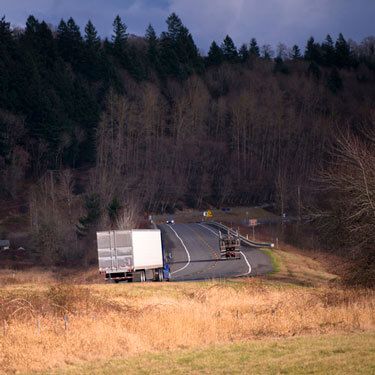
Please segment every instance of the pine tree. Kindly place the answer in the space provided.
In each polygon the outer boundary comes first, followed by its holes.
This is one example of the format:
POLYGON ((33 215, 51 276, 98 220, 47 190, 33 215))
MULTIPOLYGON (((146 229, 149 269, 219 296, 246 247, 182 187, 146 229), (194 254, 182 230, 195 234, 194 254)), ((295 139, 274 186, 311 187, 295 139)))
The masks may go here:
POLYGON ((158 39, 155 31, 152 25, 150 23, 148 27, 146 30, 145 39, 146 37, 147 45, 147 56, 148 60, 152 67, 158 71, 160 70, 160 58, 158 48, 158 39))
POLYGON ((225 60, 229 62, 236 62, 238 59, 238 54, 237 49, 233 41, 230 37, 231 36, 227 35, 224 40, 221 46, 222 51, 224 59, 225 60))
POLYGON ((239 50, 238 54, 241 62, 246 62, 249 56, 249 52, 246 44, 242 44, 242 45, 239 50))
POLYGON ((313 37, 310 37, 310 38, 307 43, 304 56, 305 60, 319 64, 321 63, 321 55, 320 46, 317 42, 316 44, 315 41, 313 37))
POLYGON ((86 24, 85 29, 85 34, 84 38, 86 46, 90 49, 97 51, 100 47, 101 42, 96 29, 90 19, 86 24))
POLYGON ((85 45, 84 56, 84 74, 93 80, 99 80, 102 76, 103 71, 105 70, 104 66, 103 55, 100 50, 101 45, 101 41, 99 37, 96 29, 92 22, 89 20, 85 27, 85 32, 84 41, 85 45))
POLYGON ((114 54, 121 59, 122 58, 124 57, 124 53, 125 53, 128 35, 127 32, 127 26, 122 22, 121 18, 118 14, 114 19, 113 26, 113 33, 112 37, 113 47, 114 54))
POLYGON ((210 46, 206 59, 206 64, 207 66, 216 65, 220 65, 223 61, 224 57, 221 49, 215 41, 213 41, 210 46))
POLYGON ((301 57, 300 47, 299 49, 298 45, 294 45, 292 48, 291 57, 294 60, 300 60, 302 56, 301 57))
POLYGON ((167 19, 166 21, 168 28, 167 32, 162 33, 160 40, 160 53, 163 64, 165 67, 165 73, 173 75, 181 79, 188 77, 193 72, 201 73, 203 70, 203 61, 193 40, 192 36, 187 28, 182 23, 181 19, 173 12, 167 19))
POLYGON ((79 64, 82 56, 82 38, 79 27, 72 18, 70 18, 66 23, 63 19, 61 20, 57 30, 57 35, 59 50, 64 60, 68 61, 75 65, 79 64))
POLYGON ((176 13, 171 13, 173 14, 169 15, 166 21, 168 27, 168 31, 167 33, 169 38, 173 40, 173 41, 177 41, 177 40, 181 33, 184 27, 181 20, 177 15, 176 13))
POLYGON ((224 58, 223 53, 221 49, 217 44, 215 41, 213 41, 210 47, 207 58, 207 64, 208 66, 215 65, 219 65, 223 62, 224 58))
POLYGON ((10 27, 10 23, 5 20, 5 16, 3 16, 0 20, 0 44, 6 44, 6 43, 11 41, 12 37, 12 32, 10 27))
POLYGON ((171 75, 177 77, 182 78, 183 74, 181 66, 175 49, 175 45, 171 38, 170 38, 166 32, 163 32, 160 37, 160 63, 161 69, 160 74, 164 77, 167 75, 171 75))
POLYGON ((26 23, 25 32, 26 35, 31 35, 36 34, 38 30, 39 24, 38 20, 32 15, 30 15, 27 19, 26 23))
POLYGON ((73 42, 78 44, 79 43, 82 41, 82 37, 81 35, 79 26, 76 24, 72 17, 70 17, 67 22, 66 24, 69 37, 71 40, 73 42))
POLYGON ((249 51, 250 56, 253 56, 260 57, 260 50, 258 46, 257 42, 255 38, 252 38, 250 42, 250 46, 249 51))
POLYGON ((336 63, 335 62, 335 49, 333 41, 331 36, 328 34, 325 40, 322 44, 321 48, 322 52, 322 60, 325 66, 331 66, 336 63))
POLYGON ((339 68, 348 67, 352 66, 352 56, 349 44, 347 42, 344 37, 342 33, 340 33, 338 38, 335 44, 335 48, 336 64, 339 68))

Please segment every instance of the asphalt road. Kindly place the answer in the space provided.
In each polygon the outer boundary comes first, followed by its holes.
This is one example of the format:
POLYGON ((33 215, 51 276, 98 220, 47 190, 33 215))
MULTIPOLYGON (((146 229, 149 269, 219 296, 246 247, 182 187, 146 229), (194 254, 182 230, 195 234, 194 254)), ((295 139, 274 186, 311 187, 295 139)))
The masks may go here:
POLYGON ((264 274, 268 272, 272 271, 271 261, 267 255, 259 249, 245 246, 241 247, 241 259, 220 260, 218 230, 206 224, 194 223, 189 224, 158 225, 161 230, 164 248, 166 253, 170 253, 172 257, 169 263, 171 268, 171 280, 178 281, 197 280, 217 278, 224 278, 264 274))

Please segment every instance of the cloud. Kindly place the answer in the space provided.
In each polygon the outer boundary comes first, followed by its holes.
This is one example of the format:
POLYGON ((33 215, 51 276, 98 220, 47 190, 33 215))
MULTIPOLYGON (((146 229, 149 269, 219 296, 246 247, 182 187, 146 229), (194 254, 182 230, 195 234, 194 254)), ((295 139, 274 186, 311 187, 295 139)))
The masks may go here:
POLYGON ((174 11, 181 15, 193 34, 200 42, 201 46, 206 48, 213 39, 221 41, 226 34, 230 34, 237 44, 249 41, 251 37, 256 37, 261 44, 268 43, 275 45, 279 42, 284 42, 290 45, 297 43, 303 46, 309 36, 314 35, 318 39, 323 39, 328 32, 336 36, 341 32, 353 38, 360 39, 373 32, 371 14, 375 15, 375 1, 371 0, 271 0, 234 0, 230 1, 220 0, 171 0, 170 11, 174 11))
POLYGON ((213 39, 220 43, 227 33, 233 38, 237 45, 248 41, 255 36, 260 44, 269 43, 275 46, 279 42, 284 42, 290 46, 296 43, 303 47, 309 36, 313 35, 320 41, 329 32, 335 37, 341 31, 346 36, 358 40, 373 33, 373 17, 375 13, 375 0, 214 0, 108 0, 104 1, 100 0, 1 0, 1 10, 13 24, 24 25, 28 15, 32 14, 53 24, 57 24, 61 18, 73 17, 82 28, 90 17, 102 36, 109 36, 112 31, 112 23, 115 16, 119 13, 127 25, 130 33, 142 34, 150 21, 159 33, 166 28, 165 20, 170 12, 176 12, 191 31, 199 47, 206 50, 213 39))

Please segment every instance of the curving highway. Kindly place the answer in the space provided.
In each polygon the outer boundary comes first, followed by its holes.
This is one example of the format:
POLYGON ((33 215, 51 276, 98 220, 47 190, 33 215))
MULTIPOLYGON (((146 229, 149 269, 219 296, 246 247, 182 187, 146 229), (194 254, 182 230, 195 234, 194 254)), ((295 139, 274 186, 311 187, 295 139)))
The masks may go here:
POLYGON ((265 274, 273 270, 269 257, 259 249, 245 246, 241 246, 241 259, 225 260, 220 260, 219 245, 219 231, 211 226, 201 223, 189 223, 191 224, 157 225, 161 229, 163 244, 166 253, 171 255, 171 259, 169 263, 171 268, 171 281, 177 281, 200 280, 205 279, 234 277, 265 274))

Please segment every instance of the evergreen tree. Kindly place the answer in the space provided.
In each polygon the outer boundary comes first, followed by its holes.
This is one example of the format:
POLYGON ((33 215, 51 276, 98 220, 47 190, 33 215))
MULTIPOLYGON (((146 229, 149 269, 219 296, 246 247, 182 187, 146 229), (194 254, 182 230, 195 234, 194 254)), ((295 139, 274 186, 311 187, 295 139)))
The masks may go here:
POLYGON ((294 45, 292 48, 291 57, 294 60, 300 60, 302 56, 301 57, 300 47, 299 49, 298 45, 294 45))
POLYGON ((249 56, 249 52, 247 47, 246 44, 242 44, 242 45, 239 50, 238 54, 241 62, 246 62, 249 56))
POLYGON ((128 64, 127 68, 130 73, 135 80, 139 82, 147 78, 147 70, 145 58, 143 56, 141 57, 140 51, 137 50, 136 46, 132 45, 128 47, 127 56, 128 54, 128 64))
POLYGON ((78 45, 82 40, 82 36, 81 35, 79 26, 76 24, 72 17, 70 17, 67 22, 66 24, 68 32, 70 39, 78 45))
POLYGON ((5 16, 0 19, 0 108, 4 108, 12 110, 16 104, 14 89, 10 90, 14 84, 12 84, 12 80, 19 76, 19 70, 14 62, 15 61, 14 57, 16 46, 12 34, 10 23, 6 21, 5 16))
POLYGON ((113 33, 112 37, 113 49, 114 54, 121 60, 123 60, 125 56, 125 50, 126 52, 128 34, 127 33, 127 26, 122 21, 121 16, 117 15, 114 20, 113 25, 113 33))
POLYGON ((168 27, 168 31, 167 33, 169 38, 175 42, 176 42, 183 31, 184 27, 181 20, 177 15, 176 13, 171 13, 173 14, 169 15, 166 21, 168 27))
POLYGON ((89 20, 86 25, 85 28, 84 42, 86 47, 84 53, 84 64, 83 71, 86 76, 93 80, 98 80, 103 77, 104 66, 103 55, 100 50, 101 45, 101 41, 99 37, 96 29, 92 22, 89 20))
POLYGON ((158 39, 155 31, 152 25, 150 23, 147 29, 146 28, 146 33, 145 37, 147 42, 148 47, 147 48, 147 57, 149 62, 153 68, 160 72, 160 58, 158 48, 158 39))
POLYGON ((163 32, 160 38, 160 63, 161 69, 160 74, 164 77, 167 75, 171 75, 176 77, 183 78, 184 74, 183 70, 180 64, 180 62, 175 49, 175 45, 172 39, 167 34, 169 33, 163 32))
POLYGON ((96 29, 90 19, 86 24, 85 29, 85 35, 84 37, 85 43, 88 48, 96 51, 99 50, 101 42, 96 29))
POLYGON ((250 42, 250 46, 249 51, 250 56, 253 56, 260 57, 260 50, 258 46, 257 42, 255 38, 252 38, 250 42))
POLYGON ((67 22, 61 20, 57 30, 57 35, 59 51, 64 60, 71 62, 74 65, 79 65, 80 61, 82 57, 82 38, 79 27, 71 17, 67 22))
POLYGON ((193 39, 189 31, 182 23, 181 19, 173 12, 167 19, 168 32, 162 33, 160 42, 161 50, 161 57, 163 64, 165 67, 165 73, 174 75, 181 79, 185 78, 194 72, 201 73, 203 68, 203 63, 193 39))
POLYGON ((36 34, 38 30, 39 24, 38 20, 32 15, 30 15, 27 19, 26 23, 25 32, 26 35, 34 35, 36 34))
POLYGON ((340 68, 346 67, 350 67, 352 64, 352 56, 349 44, 347 42, 344 37, 342 33, 340 33, 338 38, 335 44, 336 66, 340 68))
POLYGON ((319 64, 321 63, 321 55, 320 46, 317 42, 316 44, 315 41, 313 37, 310 37, 310 38, 307 43, 304 56, 305 60, 319 64))
POLYGON ((230 37, 231 36, 227 35, 224 40, 221 46, 222 51, 224 59, 225 60, 229 62, 236 62, 238 59, 238 54, 237 49, 233 41, 230 37))
POLYGON ((224 58, 223 53, 221 49, 214 40, 211 44, 206 61, 208 66, 215 65, 219 65, 223 62, 224 58))
POLYGON ((322 44, 321 48, 322 52, 322 60, 325 66, 331 66, 336 63, 335 62, 335 49, 333 41, 331 36, 328 34, 325 40, 322 44))

